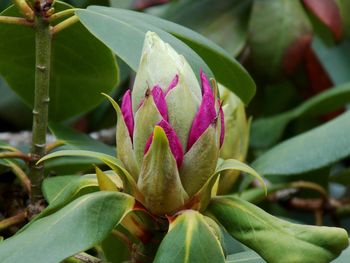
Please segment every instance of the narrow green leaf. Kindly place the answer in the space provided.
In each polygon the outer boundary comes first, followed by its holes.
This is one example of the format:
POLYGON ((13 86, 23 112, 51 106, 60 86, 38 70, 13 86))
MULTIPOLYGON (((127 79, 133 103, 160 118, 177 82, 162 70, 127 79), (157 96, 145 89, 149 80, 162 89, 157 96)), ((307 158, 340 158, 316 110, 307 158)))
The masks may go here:
POLYGON ((133 11, 113 8, 95 6, 91 6, 86 10, 79 10, 76 12, 83 24, 97 37, 114 51, 115 53, 135 70, 137 69, 139 62, 144 36, 147 31, 155 31, 164 41, 169 43, 177 52, 185 56, 193 68, 196 73, 202 67, 207 74, 212 75, 208 67, 212 70, 217 80, 232 90, 247 104, 255 93, 255 84, 244 68, 229 54, 223 49, 214 43, 197 33, 184 27, 157 17, 133 11), (111 30, 116 33, 111 35, 111 30), (133 39, 132 43, 128 39, 133 39))
POLYGON ((161 243, 155 258, 154 263, 165 263, 163 262, 172 263, 221 263, 225 262, 223 252, 219 240, 205 220, 203 215, 193 210, 187 210, 180 215, 170 224, 169 231, 161 243))
MULTIPOLYGON (((327 72, 333 83, 339 85, 350 81, 350 63, 348 59, 347 59, 350 55, 350 39, 345 39, 337 45, 332 46, 328 46, 324 43, 320 39, 316 37, 312 44, 313 49, 321 63, 327 72)), ((349 4, 346 5, 350 6, 349 4)))
POLYGON ((346 112, 337 118, 309 131, 285 141, 277 145, 263 154, 253 162, 252 166, 262 175, 271 180, 275 177, 283 175, 288 176, 312 171, 329 165, 350 155, 350 112, 346 112))
POLYGON ((121 178, 123 182, 123 188, 126 193, 130 193, 134 196, 139 200, 143 200, 137 188, 136 183, 133 177, 129 173, 129 172, 125 170, 121 161, 112 156, 105 154, 97 152, 80 150, 63 150, 61 151, 54 152, 43 157, 39 162, 42 162, 54 158, 65 156, 72 156, 89 157, 93 159, 97 159, 102 161, 118 174, 121 178))
POLYGON ((105 262, 114 263, 124 263, 128 260, 130 259, 130 252, 128 247, 124 241, 112 234, 111 234, 101 243, 101 247, 103 252, 105 262))
POLYGON ((350 257, 350 247, 346 248, 348 249, 345 249, 339 257, 333 261, 331 262, 334 263, 347 263, 350 257))
POLYGON ((237 253, 227 256, 226 263, 265 263, 266 261, 261 258, 258 254, 253 251, 245 251, 243 252, 237 253))
POLYGON ((97 166, 95 167, 97 179, 99 187, 101 191, 114 191, 119 192, 119 191, 122 187, 122 182, 118 185, 105 173, 100 169, 97 166))
POLYGON ((257 252, 269 263, 279 263, 283 258, 283 262, 326 263, 337 257, 348 245, 348 236, 346 231, 340 228, 311 226, 294 224, 277 218, 248 202, 232 196, 221 196, 213 199, 208 209, 208 215, 213 217, 235 238, 257 252))
MULTIPOLYGON (((92 175, 86 175, 82 176, 78 175, 66 175, 62 176, 58 176, 50 177, 46 178, 43 182, 42 189, 45 199, 49 204, 54 203, 58 200, 60 195, 73 196, 77 193, 82 189, 86 187, 90 187, 94 188, 98 191, 98 185, 96 176, 92 175), (64 194, 68 192, 71 194, 64 194), (75 189, 73 190, 67 190, 69 189, 75 189)), ((65 206, 69 201, 64 203, 65 206)), ((60 200, 64 200, 67 198, 63 198, 60 200)))
POLYGON ((87 150, 99 152, 114 156, 115 156, 116 152, 115 153, 115 148, 105 144, 97 140, 92 138, 88 135, 77 131, 60 123, 54 122, 49 122, 49 129, 58 140, 64 141, 67 145, 72 146, 69 148, 73 148, 81 150, 87 150))
POLYGON ((209 203, 212 195, 212 190, 217 179, 221 172, 228 170, 235 170, 244 172, 249 174, 256 178, 260 183, 263 188, 263 192, 266 196, 267 192, 267 188, 265 183, 262 177, 252 168, 244 163, 234 159, 222 160, 221 158, 214 174, 209 178, 205 184, 195 195, 192 199, 200 200, 198 209, 201 211, 205 209, 209 203))
MULTIPOLYGON (((83 27, 81 23, 77 23, 72 26, 59 33, 53 38, 52 49, 52 63, 50 89, 50 119, 60 121, 87 111, 91 109, 101 102, 103 98, 100 94, 102 92, 109 93, 116 87, 118 80, 118 68, 114 56, 108 48, 94 37, 83 27)), ((32 28, 21 26, 4 24, 0 24, 0 73, 12 89, 29 105, 33 104, 35 60, 35 32, 32 28)), ((1 13, 1 15, 16 16, 20 16, 16 7, 12 6, 1 13)), ((72 7, 65 3, 56 1, 55 6, 55 11, 58 12, 72 7)))
POLYGON ((57 263, 74 254, 88 249, 101 242, 107 237, 110 232, 131 209, 134 205, 134 198, 125 194, 114 192, 97 192, 91 194, 85 195, 74 201, 56 213, 36 221, 24 231, 6 240, 0 244, 0 262, 5 263, 57 263))
POLYGON ((319 116, 337 109, 345 105, 350 102, 350 83, 346 83, 332 88, 321 93, 311 98, 297 107, 291 110, 271 117, 258 119, 253 122, 251 132, 251 146, 255 148, 266 148, 277 142, 281 137, 287 125, 292 121, 298 118, 307 118, 319 116))
POLYGON ((248 22, 252 1, 242 1, 238 0, 224 1, 216 1, 214 9, 212 5, 213 4, 212 0, 203 0, 201 1, 191 0, 183 1, 172 2, 162 15, 162 17, 187 27, 207 37, 222 47, 235 57, 239 55, 246 43, 247 37, 248 22))

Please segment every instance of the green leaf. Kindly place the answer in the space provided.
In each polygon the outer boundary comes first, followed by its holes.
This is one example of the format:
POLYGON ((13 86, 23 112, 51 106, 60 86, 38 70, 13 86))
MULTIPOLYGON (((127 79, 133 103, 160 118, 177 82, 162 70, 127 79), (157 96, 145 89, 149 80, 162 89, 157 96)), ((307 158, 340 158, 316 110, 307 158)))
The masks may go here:
POLYGON ((318 38, 315 38, 312 44, 313 49, 315 52, 322 65, 325 69, 333 82, 338 85, 350 81, 350 63, 348 59, 347 59, 350 55, 350 40, 346 39, 337 45, 336 46, 328 47, 318 38))
POLYGON ((252 1, 241 1, 237 0, 225 1, 217 1, 214 9, 212 5, 214 1, 210 0, 201 0, 203 1, 190 0, 186 1, 182 1, 172 2, 162 15, 165 18, 174 22, 190 28, 195 31, 207 37, 212 40, 235 56, 236 56, 242 51, 247 39, 247 31, 249 15, 252 1))
POLYGON ((326 263, 337 257, 348 245, 348 236, 346 231, 340 228, 322 227, 295 224, 277 218, 248 202, 232 196, 222 196, 213 199, 208 209, 208 215, 212 216, 235 238, 257 252, 269 263, 279 263, 283 258, 283 262, 326 263))
POLYGON ((61 151, 54 152, 43 157, 39 162, 42 162, 54 158, 65 156, 73 156, 88 157, 102 161, 118 174, 121 178, 123 182, 123 189, 125 193, 130 193, 137 198, 137 200, 141 201, 142 197, 139 192, 136 183, 134 179, 124 167, 121 161, 112 156, 105 154, 97 152, 80 150, 63 150, 61 151))
POLYGON ((29 107, 24 104, 16 94, 15 92, 10 89, 10 88, 0 75, 0 95, 1 93, 0 102, 0 118, 13 125, 17 128, 23 129, 27 129, 31 128, 32 113, 29 107), (11 110, 7 109, 11 108, 11 110))
POLYGON ((92 188, 92 191, 98 191, 98 184, 97 180, 96 175, 91 174, 82 176, 76 175, 55 176, 55 177, 45 179, 43 183, 43 193, 45 197, 49 204, 47 208, 43 212, 47 214, 57 210, 67 204, 78 196, 80 191, 87 188, 92 188))
POLYGON ((350 83, 345 83, 347 84, 340 85, 327 90, 311 98, 297 107, 291 110, 271 117, 259 119, 253 122, 251 132, 251 146, 255 148, 266 148, 277 142, 281 137, 287 125, 292 121, 298 118, 309 118, 319 116, 337 109, 345 105, 350 102, 350 83))
POLYGON ((114 191, 119 192, 119 189, 122 189, 122 182, 121 182, 118 184, 113 180, 104 172, 96 166, 95 168, 98 184, 101 191, 114 191))
MULTIPOLYGON (((109 93, 116 87, 118 79, 118 68, 114 56, 109 49, 88 32, 80 23, 77 23, 54 36, 52 46, 52 61, 50 91, 50 110, 49 114, 51 120, 63 120, 90 110, 102 101, 101 92, 109 93)), ((4 24, 0 24, 0 55, 1 59, 0 64, 0 73, 11 87, 28 105, 32 105, 34 96, 35 47, 34 42, 35 32, 32 28, 21 26, 4 24)), ((17 9, 12 6, 3 12, 0 15, 6 15, 19 16, 17 9)), ((56 1, 55 6, 56 12, 71 8, 67 4, 56 1)))
POLYGON ((210 177, 201 189, 194 195, 193 199, 200 201, 198 209, 202 211, 206 208, 210 201, 212 194, 212 190, 217 179, 221 172, 228 170, 233 170, 245 172, 258 180, 263 188, 263 192, 266 196, 267 192, 267 188, 265 183, 262 177, 252 168, 246 164, 237 160, 231 159, 221 160, 219 161, 214 174, 210 177))
POLYGON ((212 75, 208 67, 212 70, 217 80, 232 90, 247 104, 254 95, 255 91, 255 84, 245 69, 224 50, 204 37, 193 31, 177 24, 149 15, 128 10, 119 9, 95 6, 91 6, 86 10, 77 10, 76 13, 79 17, 82 23, 97 37, 108 46, 136 72, 139 62, 144 38, 146 31, 154 31, 161 37, 163 41, 167 42, 179 53, 185 56, 196 73, 198 73, 201 67, 208 75, 212 75))
POLYGON ((101 246, 103 253, 105 262, 114 263, 125 263, 129 258, 130 260, 130 253, 129 249, 124 241, 112 234, 110 234, 101 244, 101 246))
POLYGON ((243 252, 237 253, 227 256, 226 263, 265 263, 266 261, 261 258, 258 254, 253 251, 245 251, 243 252))
MULTIPOLYGON (((250 46, 251 58, 253 63, 258 70, 271 76, 280 73, 282 66, 285 66, 283 61, 286 57, 288 50, 294 46, 304 48, 303 41, 306 42, 307 37, 311 37, 311 25, 300 1, 283 0, 279 1, 271 0, 256 0, 253 5, 249 27, 249 36, 248 41, 250 46)), ((288 65, 293 60, 297 60, 297 57, 288 57, 288 65)), ((297 56, 301 54, 294 54, 297 56)))
POLYGON ((50 130, 57 139, 64 141, 67 145, 71 146, 70 148, 82 150, 87 150, 99 152, 114 156, 116 155, 115 148, 105 144, 93 138, 86 134, 77 131, 60 123, 50 122, 49 125, 50 130))
POLYGON ((68 257, 77 253, 88 249, 101 242, 107 237, 110 232, 131 209, 134 205, 134 199, 126 194, 111 192, 98 192, 80 197, 56 213, 36 221, 32 224, 24 231, 6 240, 0 244, 0 262, 5 263, 57 263, 68 257))
POLYGON ((263 154, 251 164, 258 171, 260 175, 264 176, 271 180, 282 175, 294 175, 312 171, 329 165, 350 155, 350 112, 346 112, 340 116, 320 126, 302 134, 285 141, 277 145, 263 154))
POLYGON ((345 249, 339 257, 333 261, 331 262, 334 263, 347 263, 350 257, 350 247, 346 248, 348 249, 345 249))
POLYGON ((155 258, 154 263, 165 263, 163 262, 172 263, 214 263, 212 262, 218 263, 225 262, 223 251, 217 236, 213 232, 211 228, 205 220, 204 216, 197 212, 192 210, 187 210, 180 215, 170 224, 169 231, 161 243, 155 258))

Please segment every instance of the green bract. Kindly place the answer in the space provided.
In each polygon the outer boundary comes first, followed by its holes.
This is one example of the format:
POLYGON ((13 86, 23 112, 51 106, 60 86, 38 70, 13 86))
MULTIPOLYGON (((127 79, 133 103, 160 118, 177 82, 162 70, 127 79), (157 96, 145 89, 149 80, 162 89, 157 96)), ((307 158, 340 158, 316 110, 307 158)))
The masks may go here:
MULTIPOLYGON (((249 143, 250 120, 247 120, 244 103, 232 92, 220 84, 219 89, 222 101, 222 106, 225 117, 225 137, 223 146, 220 151, 220 157, 224 159, 230 159, 228 158, 236 159, 240 161, 244 161, 247 154, 249 143)), ((232 171, 226 171, 221 174, 218 191, 219 194, 227 194, 231 190, 239 175, 239 171, 230 170, 232 171)))

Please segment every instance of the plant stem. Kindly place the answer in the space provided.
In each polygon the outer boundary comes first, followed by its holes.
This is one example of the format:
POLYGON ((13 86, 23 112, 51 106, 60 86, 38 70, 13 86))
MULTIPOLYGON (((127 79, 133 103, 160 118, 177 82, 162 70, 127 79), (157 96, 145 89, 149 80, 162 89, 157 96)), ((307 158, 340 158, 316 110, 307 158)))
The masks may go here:
POLYGON ((26 212, 22 212, 12 217, 4 219, 5 220, 0 221, 0 231, 1 231, 7 228, 20 223, 24 222, 26 220, 26 216, 27 216, 26 212))
POLYGON ((4 16, 0 16, 0 23, 11 24, 18 25, 33 26, 33 23, 24 18, 18 17, 4 16))
POLYGON ((36 162, 45 155, 46 141, 46 136, 48 124, 49 89, 50 79, 51 45, 51 36, 49 23, 38 14, 35 18, 35 29, 36 35, 35 39, 36 43, 36 55, 35 78, 35 86, 34 103, 33 116, 32 139, 31 155, 32 159, 29 176, 32 184, 32 189, 31 202, 34 203, 42 199, 41 186, 44 176, 44 168, 43 164, 37 165, 36 162))
POLYGON ((48 22, 51 22, 57 19, 64 18, 62 17, 74 15, 74 13, 76 9, 66 9, 68 10, 64 10, 60 12, 54 14, 50 16, 48 20, 50 21, 48 22))
POLYGON ((52 34, 55 34, 65 29, 79 21, 79 18, 75 15, 70 17, 53 27, 51 31, 52 34))

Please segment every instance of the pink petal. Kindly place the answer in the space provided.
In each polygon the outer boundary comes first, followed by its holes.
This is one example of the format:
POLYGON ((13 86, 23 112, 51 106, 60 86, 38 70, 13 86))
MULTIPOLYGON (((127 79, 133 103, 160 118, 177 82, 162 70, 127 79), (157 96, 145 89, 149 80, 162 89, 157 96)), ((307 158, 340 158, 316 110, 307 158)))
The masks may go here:
POLYGON ((220 106, 219 111, 221 123, 220 141, 220 147, 221 147, 224 141, 225 131, 224 115, 224 114, 221 103, 220 102, 219 100, 220 106))
POLYGON ((121 111, 125 122, 129 132, 130 138, 133 139, 134 121, 133 113, 132 108, 131 95, 131 91, 129 90, 125 92, 125 93, 122 100, 121 111))
POLYGON ((170 84, 169 85, 166 91, 166 94, 168 94, 172 89, 176 87, 179 81, 179 76, 176 74, 174 78, 170 84))
MULTIPOLYGON (((177 165, 179 168, 182 164, 184 155, 181 143, 175 131, 171 125, 166 121, 165 120, 161 120, 157 125, 163 128, 164 131, 168 139, 170 148, 173 155, 177 163, 177 165)), ((145 154, 147 153, 152 143, 153 139, 153 134, 152 134, 147 141, 145 146, 144 153, 145 154)))
POLYGON ((165 98, 165 95, 162 90, 157 84, 155 87, 153 87, 152 91, 151 91, 153 99, 158 110, 162 116, 165 120, 168 120, 168 113, 167 106, 165 98))
POLYGON ((201 104, 198 111, 195 116, 194 120, 193 120, 191 129, 190 130, 189 137, 187 145, 187 152, 197 140, 204 132, 208 128, 210 124, 214 123, 217 116, 215 106, 215 101, 213 92, 211 89, 210 84, 207 78, 201 69, 200 74, 202 85, 202 99, 201 104))

